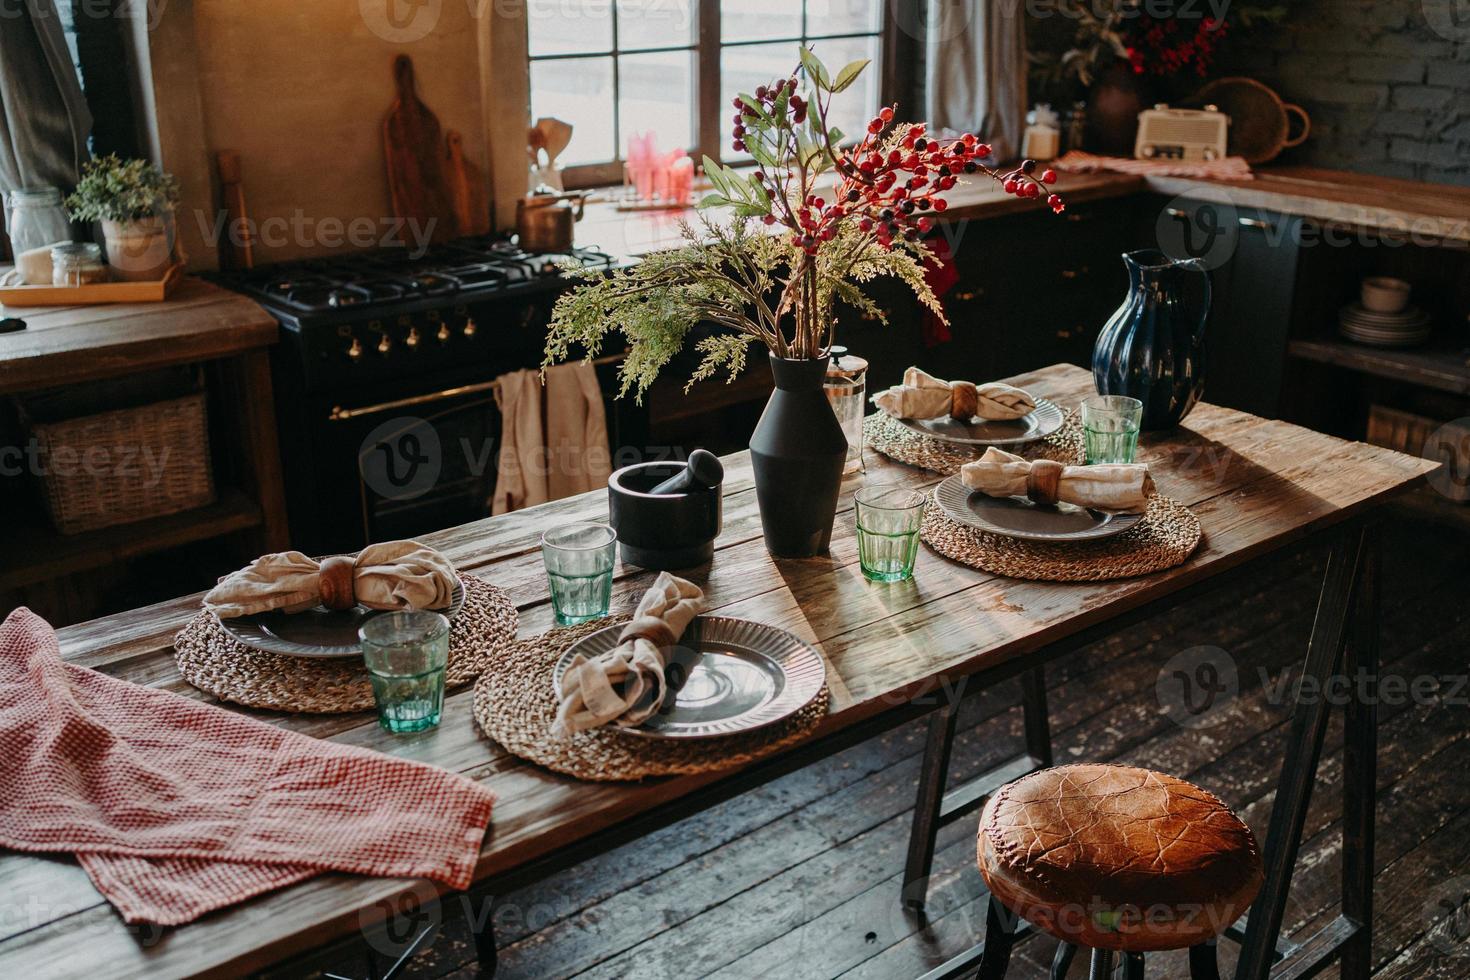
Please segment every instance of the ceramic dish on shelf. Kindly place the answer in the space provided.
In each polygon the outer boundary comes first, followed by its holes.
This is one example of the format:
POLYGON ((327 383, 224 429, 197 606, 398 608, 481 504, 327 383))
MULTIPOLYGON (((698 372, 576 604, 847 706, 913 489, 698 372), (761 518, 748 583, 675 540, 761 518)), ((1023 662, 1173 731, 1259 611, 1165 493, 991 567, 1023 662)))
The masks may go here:
POLYGON ((967 487, 958 474, 944 479, 935 489, 935 502, 946 516, 958 523, 991 533, 1023 540, 1045 542, 1080 542, 1100 539, 1120 534, 1139 523, 1144 516, 1140 514, 1113 514, 1062 503, 1052 506, 1039 505, 1023 497, 993 497, 967 487))
POLYGON ((947 416, 928 419, 899 419, 900 424, 917 433, 940 441, 965 445, 988 446, 1003 446, 1020 444, 1041 439, 1061 428, 1064 418, 1062 410, 1055 403, 1043 398, 1037 398, 1035 410, 1020 418, 1012 420, 987 420, 976 417, 964 422, 947 416))
MULTIPOLYGON (((349 609, 336 611, 320 606, 302 612, 289 614, 275 610, 244 617, 218 620, 226 633, 244 645, 268 652, 297 657, 323 659, 339 659, 362 656, 357 632, 365 621, 384 612, 357 605, 349 609)), ((456 579, 448 609, 439 610, 452 621, 463 606, 465 599, 464 584, 456 579)))
MULTIPOLYGON (((697 616, 670 654, 665 673, 668 689, 662 709, 638 727, 609 726, 633 736, 667 739, 709 738, 751 731, 779 722, 807 705, 820 694, 825 681, 825 663, 813 648, 790 632, 752 621, 720 616, 697 616)), ((623 626, 619 623, 588 635, 567 649, 553 669, 553 683, 560 699, 562 678, 574 656, 596 657, 615 649, 623 626)))

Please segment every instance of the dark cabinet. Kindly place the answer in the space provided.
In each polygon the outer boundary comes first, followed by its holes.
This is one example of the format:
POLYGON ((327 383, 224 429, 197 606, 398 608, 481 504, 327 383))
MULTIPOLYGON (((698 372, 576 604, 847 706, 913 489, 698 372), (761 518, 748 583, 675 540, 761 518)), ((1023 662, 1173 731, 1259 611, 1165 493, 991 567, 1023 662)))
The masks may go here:
POLYGON ((1213 300, 1206 338, 1205 400, 1265 417, 1279 417, 1300 246, 1301 218, 1257 209, 1238 208, 1228 203, 1176 198, 1165 203, 1154 197, 1145 217, 1160 248, 1174 258, 1200 258, 1211 271, 1213 300))

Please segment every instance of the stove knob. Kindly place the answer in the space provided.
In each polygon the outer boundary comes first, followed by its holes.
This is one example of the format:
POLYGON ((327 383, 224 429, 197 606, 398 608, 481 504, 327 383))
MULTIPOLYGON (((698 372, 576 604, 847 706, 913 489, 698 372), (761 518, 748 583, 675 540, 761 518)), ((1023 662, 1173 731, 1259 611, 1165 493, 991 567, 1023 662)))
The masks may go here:
POLYGON ((416 349, 420 341, 420 336, 416 328, 411 328, 406 336, 404 340, 405 345, 411 349, 416 349))
POLYGON ((437 340, 441 343, 445 343, 450 339, 451 335, 450 331, 447 325, 441 324, 436 334, 437 340))
POLYGON ((355 361, 361 357, 363 353, 363 348, 358 338, 354 337, 345 352, 348 358, 355 361))
POLYGON ((477 326, 473 318, 468 318, 463 326, 462 331, 463 335, 468 338, 474 336, 477 330, 477 326))
POLYGON ((381 337, 376 348, 379 354, 385 355, 389 353, 392 347, 392 341, 390 335, 384 333, 381 337))

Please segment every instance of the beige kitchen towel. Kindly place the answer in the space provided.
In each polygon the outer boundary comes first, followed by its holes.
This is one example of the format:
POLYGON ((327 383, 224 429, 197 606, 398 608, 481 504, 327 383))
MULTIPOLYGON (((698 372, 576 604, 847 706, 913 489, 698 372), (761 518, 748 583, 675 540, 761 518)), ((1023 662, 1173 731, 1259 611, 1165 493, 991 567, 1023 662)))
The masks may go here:
POLYGON ((576 732, 612 723, 630 727, 640 724, 659 710, 664 695, 666 656, 690 623, 705 607, 703 590, 690 582, 662 571, 642 598, 631 621, 623 628, 616 648, 594 659, 579 655, 574 658, 562 678, 557 726, 565 732, 576 732))
MULTIPOLYGON (((354 558, 353 591, 357 602, 371 609, 440 609, 449 607, 457 577, 452 564, 442 554, 416 541, 404 540, 369 545, 354 558)), ((293 614, 321 604, 320 563, 296 550, 262 556, 243 568, 226 576, 204 597, 204 606, 222 620, 277 609, 293 614)))
POLYGON ((545 371, 546 441, 548 467, 547 484, 549 499, 554 500, 588 491, 605 489, 611 470, 607 422, 603 399, 594 366, 585 360, 556 365, 545 371))
POLYGON ((928 419, 948 415, 966 422, 973 416, 989 420, 1008 420, 1022 417, 1035 409, 1035 400, 1023 389, 998 382, 977 385, 964 381, 946 381, 936 378, 916 367, 909 367, 904 374, 903 382, 875 395, 872 401, 886 414, 897 419, 928 419))
POLYGON ((498 377, 495 398, 501 417, 501 441, 497 461, 497 475, 491 503, 492 514, 502 514, 549 500, 542 406, 542 388, 539 372, 532 370, 519 370, 498 377))
MULTIPOLYGON (((1057 500, 1081 507, 1112 513, 1144 513, 1156 489, 1145 464, 1097 464, 1085 466, 1067 466, 1062 469, 1058 483, 1057 500)), ((965 486, 993 497, 1026 496, 1032 462, 991 446, 979 460, 963 465, 959 474, 965 486)))

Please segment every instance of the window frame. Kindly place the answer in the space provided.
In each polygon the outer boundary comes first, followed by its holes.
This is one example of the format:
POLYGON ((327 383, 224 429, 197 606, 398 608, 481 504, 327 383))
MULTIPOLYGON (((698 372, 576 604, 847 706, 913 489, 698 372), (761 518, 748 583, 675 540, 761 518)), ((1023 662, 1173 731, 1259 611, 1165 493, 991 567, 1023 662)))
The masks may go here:
MULTIPOLYGON (((704 154, 720 162, 727 146, 720 91, 720 62, 723 48, 773 43, 767 39, 721 43, 720 0, 697 0, 694 6, 695 18, 694 44, 622 51, 616 29, 616 0, 609 0, 614 23, 611 50, 560 55, 531 56, 527 34, 524 64, 527 98, 527 120, 531 122, 531 62, 560 59, 613 57, 615 120, 619 112, 618 63, 619 55, 693 50, 696 64, 694 102, 696 145, 687 148, 697 162, 704 154)), ((879 63, 869 69, 880 71, 879 90, 882 104, 905 103, 917 90, 918 58, 922 45, 899 27, 893 0, 884 0, 878 32, 879 63)), ((621 144, 614 146, 618 158, 608 162, 565 167, 562 173, 563 183, 568 190, 620 185, 624 180, 621 144)), ((870 32, 852 32, 838 35, 817 35, 818 39, 872 37, 870 32)), ((802 44, 809 35, 805 2, 802 6, 802 44)))

